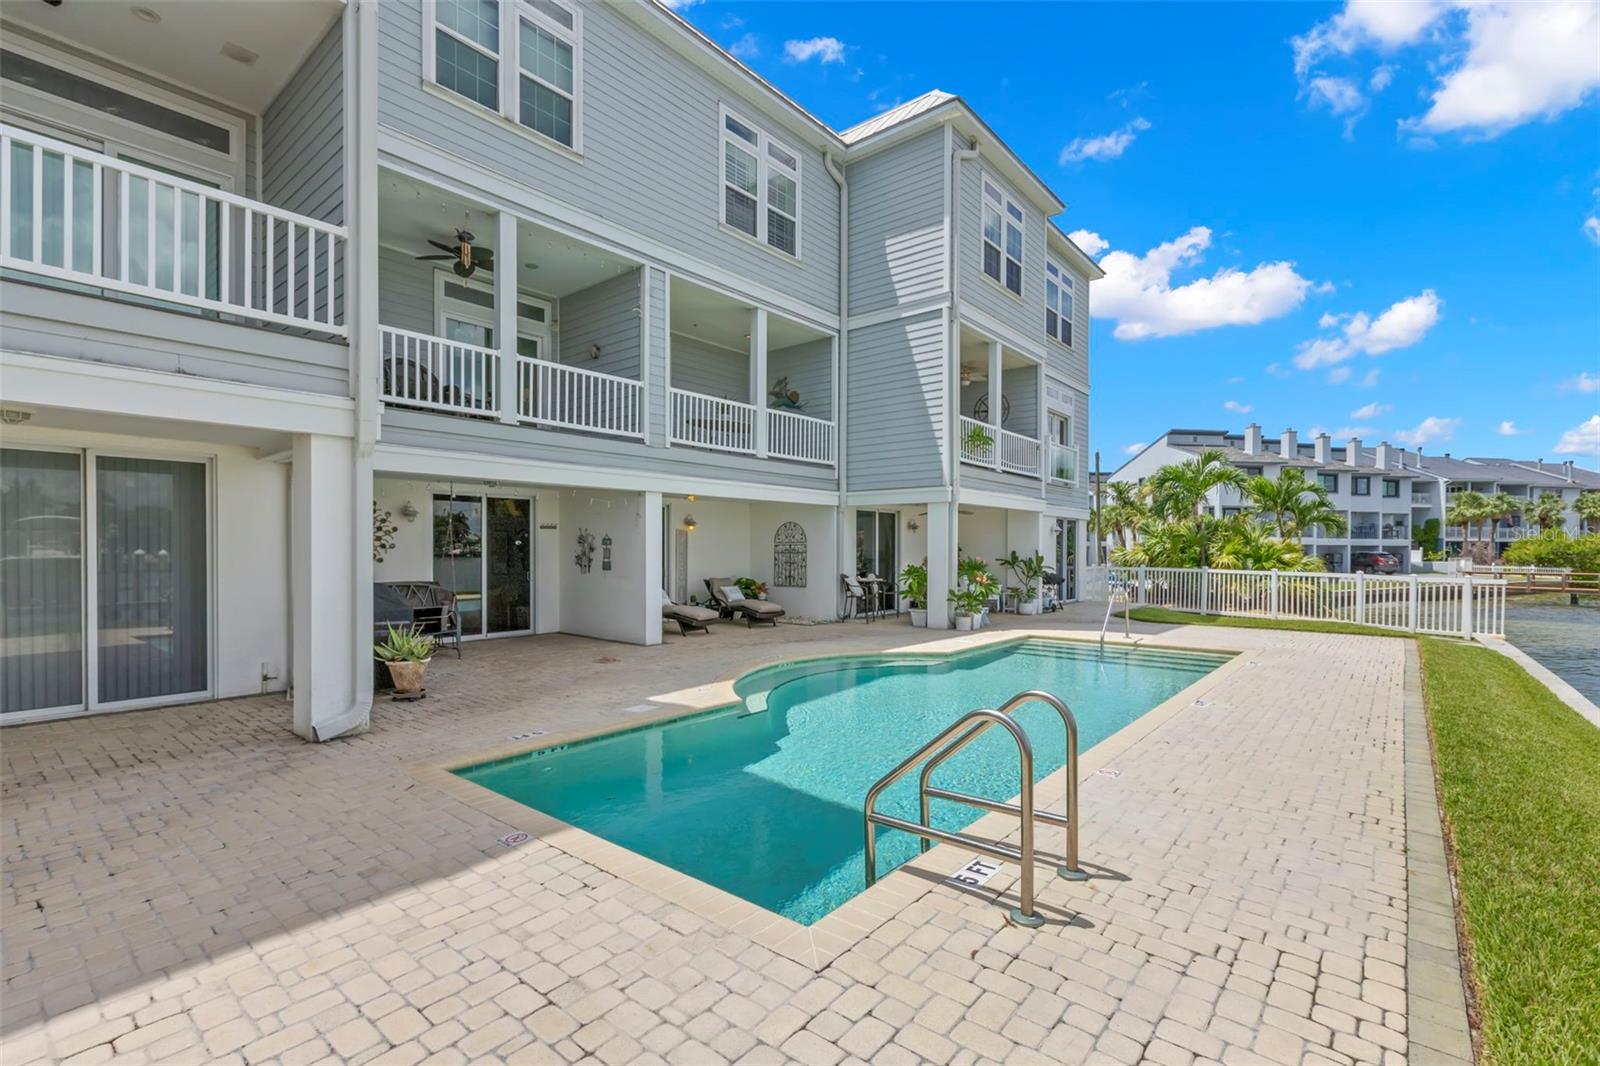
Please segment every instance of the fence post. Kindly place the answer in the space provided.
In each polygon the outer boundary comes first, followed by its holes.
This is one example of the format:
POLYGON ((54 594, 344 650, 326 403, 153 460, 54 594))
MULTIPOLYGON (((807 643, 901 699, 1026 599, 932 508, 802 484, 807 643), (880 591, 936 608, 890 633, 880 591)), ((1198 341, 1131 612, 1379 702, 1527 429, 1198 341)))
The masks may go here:
POLYGON ((1473 630, 1473 591, 1471 575, 1462 577, 1462 586, 1461 609, 1462 613, 1461 626, 1462 639, 1471 639, 1473 630))
POLYGON ((1366 574, 1362 572, 1356 572, 1356 589, 1355 620, 1356 624, 1366 624, 1366 574))
POLYGON ((1139 606, 1145 606, 1147 603, 1146 580, 1146 567, 1142 566, 1137 568, 1138 594, 1138 602, 1139 606))
POLYGON ((1420 584, 1417 575, 1413 574, 1410 577, 1410 584, 1408 610, 1408 629, 1413 632, 1417 631, 1419 623, 1419 606, 1420 584))
POLYGON ((1275 570, 1270 572, 1269 595, 1270 617, 1276 620, 1279 616, 1279 572, 1275 570))
POLYGON ((1202 567, 1200 571, 1200 614, 1210 613, 1210 568, 1202 567))

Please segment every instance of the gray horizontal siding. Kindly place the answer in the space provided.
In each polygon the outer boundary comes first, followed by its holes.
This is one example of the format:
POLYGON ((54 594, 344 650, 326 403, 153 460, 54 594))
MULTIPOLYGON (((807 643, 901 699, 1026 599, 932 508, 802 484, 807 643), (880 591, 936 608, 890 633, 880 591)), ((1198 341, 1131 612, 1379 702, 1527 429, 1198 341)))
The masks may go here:
POLYGON ((647 438, 651 445, 664 446, 667 438, 667 412, 669 407, 670 350, 669 333, 670 309, 668 305, 668 285, 666 272, 656 267, 647 267, 648 313, 648 349, 645 359, 647 366, 645 377, 648 383, 647 438))
POLYGON ((781 378, 787 378, 787 390, 799 393, 800 414, 826 419, 832 418, 832 342, 828 337, 768 352, 768 387, 769 391, 781 378))
POLYGON ((838 489, 831 468, 712 452, 684 447, 659 448, 613 438, 540 429, 483 419, 473 419, 389 406, 383 413, 383 439, 386 444, 483 453, 502 457, 588 466, 612 467, 635 472, 656 472, 677 476, 751 482, 830 491, 838 489))
POLYGON ((1054 482, 1047 483, 1046 500, 1053 506, 1070 507, 1077 510, 1087 510, 1090 504, 1089 481, 1093 468, 1093 456, 1089 449, 1089 418, 1088 395, 1080 390, 1071 389, 1075 402, 1073 437, 1079 453, 1079 481, 1074 487, 1054 482))
POLYGON ((1047 369, 1071 380, 1084 382, 1088 381, 1089 313, 1090 284, 1087 278, 1058 259, 1058 265, 1066 267, 1073 278, 1073 344, 1069 347, 1043 333, 1044 326, 1042 311, 1038 327, 1040 335, 1044 337, 1047 369))
POLYGON ((961 297, 963 301, 1043 347, 1046 339, 1044 331, 1045 221, 1042 215, 991 169, 986 171, 981 161, 962 163, 959 168, 958 222, 958 268, 961 272, 961 297), (1024 209, 1024 232, 1022 291, 1020 300, 982 272, 983 253, 980 173, 987 173, 989 178, 1024 209))
POLYGON ((672 387, 723 399, 751 403, 749 357, 741 353, 704 343, 686 335, 672 334, 671 381, 672 387))
POLYGON ((336 20, 265 112, 263 123, 262 197, 267 203, 334 224, 344 223, 343 184, 343 55, 342 24, 336 20))
POLYGON ((943 314, 935 312, 851 330, 849 343, 850 353, 848 385, 852 399, 847 422, 850 490, 885 490, 943 485, 946 481, 941 453, 946 413, 944 384, 946 340, 943 314))
POLYGON ((292 335, 273 330, 23 283, 0 281, 0 304, 6 311, 0 322, 0 346, 7 349, 331 395, 348 395, 348 349, 344 344, 292 335))
POLYGON ((562 298, 559 312, 558 361, 581 369, 641 380, 642 307, 640 289, 640 270, 634 270, 562 298), (592 353, 595 345, 600 345, 600 355, 596 359, 592 353))
POLYGON ((431 335, 436 333, 435 320, 433 270, 431 265, 416 260, 413 255, 387 247, 379 247, 379 316, 381 324, 431 335))
POLYGON ((847 176, 850 192, 850 311, 853 315, 939 297, 944 285, 944 218, 945 136, 942 126, 849 166, 847 176))
POLYGON ((753 281, 780 290, 825 310, 837 312, 838 190, 826 172, 821 153, 782 134, 777 136, 801 156, 801 263, 720 229, 721 163, 719 105, 726 102, 759 124, 763 116, 750 102, 737 99, 608 4, 583 3, 583 159, 514 131, 491 118, 424 89, 422 81, 422 10, 417 0, 391 0, 380 5, 379 121, 561 201, 753 281))
POLYGON ((974 490, 999 493, 1036 500, 1040 499, 1040 483, 1039 478, 1004 472, 963 464, 961 468, 961 487, 963 491, 974 490))

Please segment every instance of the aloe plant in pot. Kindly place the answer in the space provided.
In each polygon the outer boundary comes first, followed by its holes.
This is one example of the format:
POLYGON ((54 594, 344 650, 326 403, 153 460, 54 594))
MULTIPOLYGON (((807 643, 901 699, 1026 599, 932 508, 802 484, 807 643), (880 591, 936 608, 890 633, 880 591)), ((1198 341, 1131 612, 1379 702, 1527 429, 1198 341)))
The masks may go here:
POLYGON ((390 624, 384 641, 374 645, 374 655, 387 664, 397 697, 411 697, 423 691, 426 669, 435 648, 435 640, 423 633, 420 627, 399 628, 390 624))
POLYGON ((927 627, 928 576, 926 563, 922 564, 908 564, 902 571, 900 577, 899 591, 907 600, 912 626, 917 627, 927 627))

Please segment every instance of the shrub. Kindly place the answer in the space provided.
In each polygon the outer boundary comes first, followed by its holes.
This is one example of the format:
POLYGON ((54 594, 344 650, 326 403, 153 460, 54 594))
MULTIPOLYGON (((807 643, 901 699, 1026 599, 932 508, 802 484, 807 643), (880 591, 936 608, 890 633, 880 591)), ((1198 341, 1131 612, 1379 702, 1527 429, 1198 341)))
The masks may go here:
POLYGON ((1600 534, 1587 534, 1571 538, 1559 530, 1514 542, 1506 547, 1502 560, 1509 565, 1563 568, 1581 572, 1600 572, 1600 534))

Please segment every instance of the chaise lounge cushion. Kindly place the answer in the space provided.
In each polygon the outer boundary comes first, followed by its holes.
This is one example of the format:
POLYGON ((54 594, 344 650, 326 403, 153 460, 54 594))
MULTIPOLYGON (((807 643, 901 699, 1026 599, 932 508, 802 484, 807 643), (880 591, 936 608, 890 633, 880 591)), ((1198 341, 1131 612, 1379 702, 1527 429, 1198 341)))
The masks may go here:
POLYGON ((674 618, 680 617, 695 622, 705 623, 719 621, 720 615, 718 611, 698 606, 663 603, 663 617, 674 618))
POLYGON ((782 616, 785 612, 783 607, 774 602, 750 599, 746 599, 734 604, 737 608, 763 617, 770 616, 782 616))

